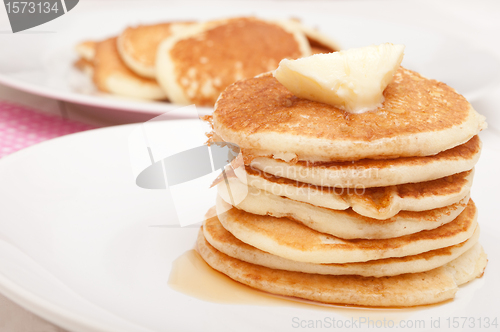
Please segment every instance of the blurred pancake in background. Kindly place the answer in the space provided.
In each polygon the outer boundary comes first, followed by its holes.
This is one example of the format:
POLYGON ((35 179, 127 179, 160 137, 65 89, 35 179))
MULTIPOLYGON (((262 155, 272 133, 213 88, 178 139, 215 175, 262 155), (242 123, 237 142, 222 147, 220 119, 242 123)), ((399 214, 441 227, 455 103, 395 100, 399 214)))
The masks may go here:
POLYGON ((76 46, 77 54, 81 57, 74 63, 75 67, 94 78, 95 85, 100 91, 118 95, 149 100, 167 100, 179 104, 194 104, 202 106, 213 106, 220 93, 227 86, 240 79, 247 78, 275 69, 282 58, 297 58, 316 53, 332 52, 341 49, 336 43, 324 34, 295 20, 268 21, 250 17, 241 17, 202 22, 166 22, 129 27, 125 28, 115 40, 117 50, 111 50, 110 40, 105 46, 93 41, 85 41, 76 46), (95 73, 95 61, 100 61, 99 72, 95 73), (96 53, 97 46, 101 49, 97 60, 96 53))
POLYGON ((183 23, 177 22, 175 23, 164 23, 149 25, 140 25, 133 27, 128 27, 119 35, 117 40, 118 50, 122 59, 129 68, 139 75, 148 78, 156 79, 156 57, 158 45, 165 39, 180 32, 180 31, 191 23, 183 23))
POLYGON ((100 91, 107 92, 114 94, 128 97, 152 100, 162 100, 166 99, 166 95, 155 80, 142 77, 138 75, 128 68, 121 59, 119 55, 116 42, 117 38, 113 37, 97 43, 95 50, 95 56, 93 62, 93 81, 100 91))

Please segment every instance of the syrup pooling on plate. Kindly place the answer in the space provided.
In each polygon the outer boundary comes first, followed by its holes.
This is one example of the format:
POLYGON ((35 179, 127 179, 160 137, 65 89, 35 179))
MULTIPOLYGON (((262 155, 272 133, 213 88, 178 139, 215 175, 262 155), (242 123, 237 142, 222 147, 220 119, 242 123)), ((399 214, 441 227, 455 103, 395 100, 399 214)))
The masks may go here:
POLYGON ((337 314, 346 317, 360 318, 368 316, 372 319, 391 319, 396 322, 406 318, 416 311, 423 310, 440 304, 411 308, 387 308, 381 309, 368 307, 330 304, 322 304, 297 298, 275 295, 260 291, 237 282, 210 267, 203 259, 196 250, 192 249, 179 256, 172 264, 172 269, 169 276, 168 283, 171 288, 190 297, 209 302, 219 304, 242 305, 252 305, 272 307, 291 307, 309 310, 320 310, 337 314))
POLYGON ((185 294, 202 300, 216 303, 227 304, 253 305, 276 306, 285 306, 310 307, 312 306, 300 302, 296 302, 282 298, 263 292, 254 289, 248 286, 236 282, 225 275, 213 269, 202 259, 197 251, 193 249, 186 252, 179 257, 173 262, 171 271, 168 282, 169 286, 178 291, 185 294))

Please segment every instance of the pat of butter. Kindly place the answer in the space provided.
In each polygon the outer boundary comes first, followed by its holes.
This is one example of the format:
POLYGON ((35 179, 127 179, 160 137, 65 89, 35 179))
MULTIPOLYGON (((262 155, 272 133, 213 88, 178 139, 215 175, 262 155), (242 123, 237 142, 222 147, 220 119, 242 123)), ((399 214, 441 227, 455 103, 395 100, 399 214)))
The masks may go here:
POLYGON ((401 63, 404 53, 404 45, 394 45, 390 43, 386 43, 376 46, 371 46, 324 54, 318 54, 295 60, 283 59, 273 74, 276 79, 295 95, 299 97, 332 105, 352 113, 360 113, 375 109, 384 101, 383 91, 392 80, 401 63))

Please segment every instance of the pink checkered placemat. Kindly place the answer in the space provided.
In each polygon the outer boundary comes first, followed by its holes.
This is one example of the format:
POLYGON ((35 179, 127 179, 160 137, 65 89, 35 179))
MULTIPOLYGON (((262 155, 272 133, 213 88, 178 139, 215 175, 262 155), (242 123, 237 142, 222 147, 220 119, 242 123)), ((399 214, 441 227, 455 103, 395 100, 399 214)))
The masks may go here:
POLYGON ((87 124, 69 120, 53 115, 38 112, 27 107, 3 101, 0 101, 0 158, 19 150, 40 142, 53 138, 73 133, 96 128, 87 124))

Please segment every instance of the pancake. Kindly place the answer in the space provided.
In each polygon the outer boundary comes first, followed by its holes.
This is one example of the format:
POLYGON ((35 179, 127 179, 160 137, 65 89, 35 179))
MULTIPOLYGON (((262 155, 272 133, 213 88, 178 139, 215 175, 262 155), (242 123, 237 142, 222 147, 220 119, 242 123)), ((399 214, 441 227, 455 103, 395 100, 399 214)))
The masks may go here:
POLYGON ((86 76, 91 77, 93 76, 93 62, 87 60, 83 58, 81 58, 74 62, 74 66, 79 70, 83 72, 86 76))
POLYGON ((322 187, 275 176, 247 166, 235 168, 234 172, 240 181, 248 185, 279 196, 325 208, 337 210, 344 210, 350 207, 358 214, 372 218, 379 219, 391 218, 402 210, 411 211, 425 211, 450 205, 456 203, 462 199, 469 193, 473 178, 473 170, 460 173, 436 180, 417 183, 410 183, 387 187, 369 188, 342 188, 322 187))
POLYGON ((378 278, 348 275, 342 276, 323 275, 294 272, 273 269, 249 263, 233 258, 218 251, 207 242, 200 231, 197 243, 198 250, 203 259, 213 268, 225 274, 235 280, 251 287, 275 294, 300 298, 326 303, 371 306, 389 306, 404 307, 436 303, 453 298, 460 285, 483 275, 487 260, 486 255, 481 246, 477 244, 456 259, 441 267, 425 272, 378 278))
POLYGON ((98 88, 101 91, 128 97, 153 100, 161 100, 167 97, 155 80, 141 77, 132 72, 122 61, 118 53, 116 42, 116 38, 110 38, 97 43, 95 51, 93 78, 95 84, 98 88))
POLYGON ((330 49, 331 48, 324 47, 321 45, 311 45, 311 41, 308 39, 309 43, 310 41, 311 49, 311 53, 314 54, 319 54, 335 52, 330 49))
POLYGON ((475 111, 465 98, 444 83, 422 77, 417 73, 401 67, 394 76, 393 80, 384 91, 385 100, 377 110, 359 114, 350 114, 333 106, 296 97, 269 74, 237 82, 228 87, 221 95, 217 101, 213 117, 214 131, 222 140, 236 144, 241 148, 251 150, 254 157, 269 156, 287 161, 296 160, 314 162, 343 161, 352 161, 364 159, 392 159, 402 157, 429 156, 452 148, 468 141, 486 126, 485 119, 475 111))
POLYGON ((79 70, 83 72, 86 76, 91 77, 93 76, 93 63, 95 56, 95 50, 97 43, 94 41, 85 41, 76 45, 75 50, 80 58, 74 62, 74 66, 79 70))
MULTIPOLYGON (((235 178, 228 178, 228 183, 232 196, 229 195, 228 188, 225 182, 219 183, 217 187, 219 196, 228 204, 252 214, 263 216, 267 215, 279 218, 286 217, 301 223, 306 226, 317 231, 345 239, 385 239, 397 237, 437 228, 454 220, 466 207, 469 200, 469 194, 457 203, 437 209, 416 212, 410 211, 402 211, 390 218, 381 220, 362 216, 350 209, 344 210, 336 210, 324 208, 278 196, 262 190, 244 184, 235 178)), ((218 206, 218 214, 230 208, 221 202, 218 206)))
POLYGON ((277 159, 260 157, 244 162, 255 168, 270 174, 302 182, 320 186, 351 188, 362 187, 379 187, 428 181, 446 177, 458 173, 471 170, 479 159, 482 145, 479 136, 475 136, 467 142, 454 148, 444 151, 433 156, 421 157, 406 157, 395 159, 365 159, 353 162, 310 163, 301 161, 295 163, 282 161, 277 159))
POLYGON ((133 27, 128 27, 118 36, 117 43, 118 50, 121 58, 128 67, 138 75, 149 78, 156 79, 156 56, 158 47, 161 42, 172 35, 177 33, 191 23, 184 23, 176 22, 174 23, 164 23, 148 25, 140 25, 133 27))
POLYGON ((303 24, 298 20, 292 19, 286 21, 286 25, 287 24, 295 25, 298 30, 302 31, 305 35, 310 46, 312 54, 324 53, 328 53, 335 52, 341 50, 341 49, 338 43, 322 33, 318 30, 303 24))
POLYGON ((95 55, 95 50, 97 43, 98 42, 92 41, 85 41, 76 45, 75 50, 80 57, 81 58, 89 62, 93 62, 95 55))
POLYGON ((178 104, 193 104, 205 106, 213 106, 220 93, 230 84, 240 79, 252 77, 263 72, 274 70, 283 58, 295 58, 311 55, 311 49, 303 33, 292 26, 287 26, 277 22, 269 22, 250 17, 215 21, 194 25, 180 34, 173 35, 162 42, 158 49, 157 60, 157 77, 160 84, 168 94, 169 99, 178 104))
POLYGON ((231 257, 250 263, 267 267, 273 269, 310 273, 333 275, 355 275, 379 277, 397 275, 407 273, 415 273, 427 271, 441 266, 455 259, 476 244, 479 238, 479 226, 475 231, 471 238, 461 243, 448 247, 434 250, 416 255, 398 258, 389 258, 357 263, 333 264, 317 264, 294 261, 276 256, 253 247, 239 240, 235 237, 222 226, 217 217, 213 217, 204 221, 202 229, 205 239, 217 250, 231 257))
POLYGON ((410 256, 437 249, 451 246, 465 241, 471 237, 477 225, 477 214, 475 204, 470 200, 466 208, 455 220, 437 228, 395 238, 370 240, 362 239, 346 240, 316 231, 290 219, 256 215, 234 208, 230 208, 219 196, 216 203, 219 219, 222 225, 238 239, 263 251, 291 260, 312 263, 342 263, 361 262, 386 258, 410 256))

